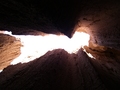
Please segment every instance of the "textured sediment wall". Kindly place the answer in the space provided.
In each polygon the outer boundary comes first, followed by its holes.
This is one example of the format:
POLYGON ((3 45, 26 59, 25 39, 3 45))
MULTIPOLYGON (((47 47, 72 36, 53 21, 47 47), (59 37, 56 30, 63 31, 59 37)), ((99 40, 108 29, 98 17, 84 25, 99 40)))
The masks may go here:
POLYGON ((0 70, 8 66, 12 60, 16 58, 20 55, 21 51, 20 50, 21 46, 21 42, 14 37, 6 34, 0 34, 0 70))

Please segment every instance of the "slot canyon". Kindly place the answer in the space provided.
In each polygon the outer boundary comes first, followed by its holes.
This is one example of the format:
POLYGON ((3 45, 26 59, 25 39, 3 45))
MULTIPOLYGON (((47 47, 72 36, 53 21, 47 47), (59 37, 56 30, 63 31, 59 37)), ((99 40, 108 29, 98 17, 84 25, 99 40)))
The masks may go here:
POLYGON ((6 1, 4 0, 0 2, 0 90, 120 90, 120 25, 119 21, 120 17, 120 1, 114 0, 59 0, 61 1, 53 0, 23 0, 19 1, 15 0, 10 0, 6 1))

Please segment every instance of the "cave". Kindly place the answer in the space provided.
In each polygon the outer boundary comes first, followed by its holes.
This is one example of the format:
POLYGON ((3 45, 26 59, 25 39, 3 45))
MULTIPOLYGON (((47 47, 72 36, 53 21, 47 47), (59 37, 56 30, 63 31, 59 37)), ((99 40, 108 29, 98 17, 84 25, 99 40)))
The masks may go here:
POLYGON ((120 1, 114 0, 79 0, 63 0, 59 1, 55 0, 25 0, 21 1, 11 0, 6 1, 4 0, 0 2, 0 90, 119 90, 120 88, 120 60, 119 62, 120 56, 120 26, 119 22, 120 16, 120 1), (85 41, 85 36, 78 37, 72 40, 76 32, 85 33, 85 35, 89 35, 89 39, 87 39, 88 44, 82 45, 81 47, 77 48, 77 52, 73 53, 74 52, 70 53, 67 51, 81 43, 85 41), (25 62, 21 62, 25 60, 19 56, 23 56, 29 54, 31 54, 24 58, 31 59, 31 61, 25 62), (61 45, 66 47, 59 48, 53 48, 54 44, 55 45, 61 45), (51 36, 52 34, 54 37, 50 39, 42 39, 47 36, 51 36), (26 49, 23 55, 21 49, 24 45, 26 49), (12 62, 17 59, 22 61, 15 64, 12 62), (58 36, 63 36, 65 39, 58 39, 58 36), (47 49, 50 45, 53 49, 49 50, 47 49), (48 51, 43 52, 42 50, 43 48, 48 51), (75 42, 67 43, 71 40, 75 42), (35 59, 33 55, 37 56, 35 59), (25 46, 26 41, 28 44, 25 46), (63 41, 67 39, 69 41, 63 41), (41 47, 40 49, 35 47, 41 47), (39 51, 43 54, 38 53, 39 51), (42 37, 41 39, 37 37, 42 37))

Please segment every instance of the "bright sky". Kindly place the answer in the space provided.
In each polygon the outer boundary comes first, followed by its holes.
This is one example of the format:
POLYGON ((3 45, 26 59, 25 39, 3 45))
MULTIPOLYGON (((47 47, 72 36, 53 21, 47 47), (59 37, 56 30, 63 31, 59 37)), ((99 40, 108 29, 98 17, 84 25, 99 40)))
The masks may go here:
MULTIPOLYGON (((88 46, 90 37, 90 35, 86 33, 82 32, 75 32, 72 38, 68 38, 67 36, 63 35, 47 34, 44 36, 38 35, 40 36, 28 35, 12 35, 11 32, 3 31, 4 32, 0 32, 1 33, 9 34, 10 35, 15 37, 20 40, 23 46, 21 48, 21 55, 12 61, 11 64, 14 64, 12 65, 19 63, 19 62, 24 63, 31 61, 37 58, 38 58, 43 55, 47 52, 55 49, 63 49, 67 51, 67 52, 71 54, 72 53, 77 53, 78 50, 82 47, 86 45, 87 46, 88 46)), ((90 57, 92 57, 91 55, 87 53, 90 57)))

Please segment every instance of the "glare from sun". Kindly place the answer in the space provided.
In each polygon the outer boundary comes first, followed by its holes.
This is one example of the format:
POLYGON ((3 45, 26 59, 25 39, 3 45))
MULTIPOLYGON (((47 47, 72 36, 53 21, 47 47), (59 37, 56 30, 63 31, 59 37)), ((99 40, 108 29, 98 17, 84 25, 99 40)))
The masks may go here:
MULTIPOLYGON (((21 55, 12 61, 11 64, 14 64, 12 65, 19 63, 19 62, 24 63, 31 61, 37 58, 38 58, 46 53, 46 52, 51 51, 55 49, 63 49, 67 51, 67 52, 71 54, 72 53, 77 53, 78 50, 82 47, 86 45, 87 47, 89 43, 90 42, 88 42, 90 38, 89 34, 82 32, 78 32, 76 31, 73 36, 72 38, 68 38, 67 36, 63 35, 47 34, 43 36, 41 35, 37 36, 31 35, 12 35, 10 31, 8 34, 15 37, 20 40, 22 44, 21 51, 21 55)), ((5 31, 4 33, 6 33, 5 31)))

